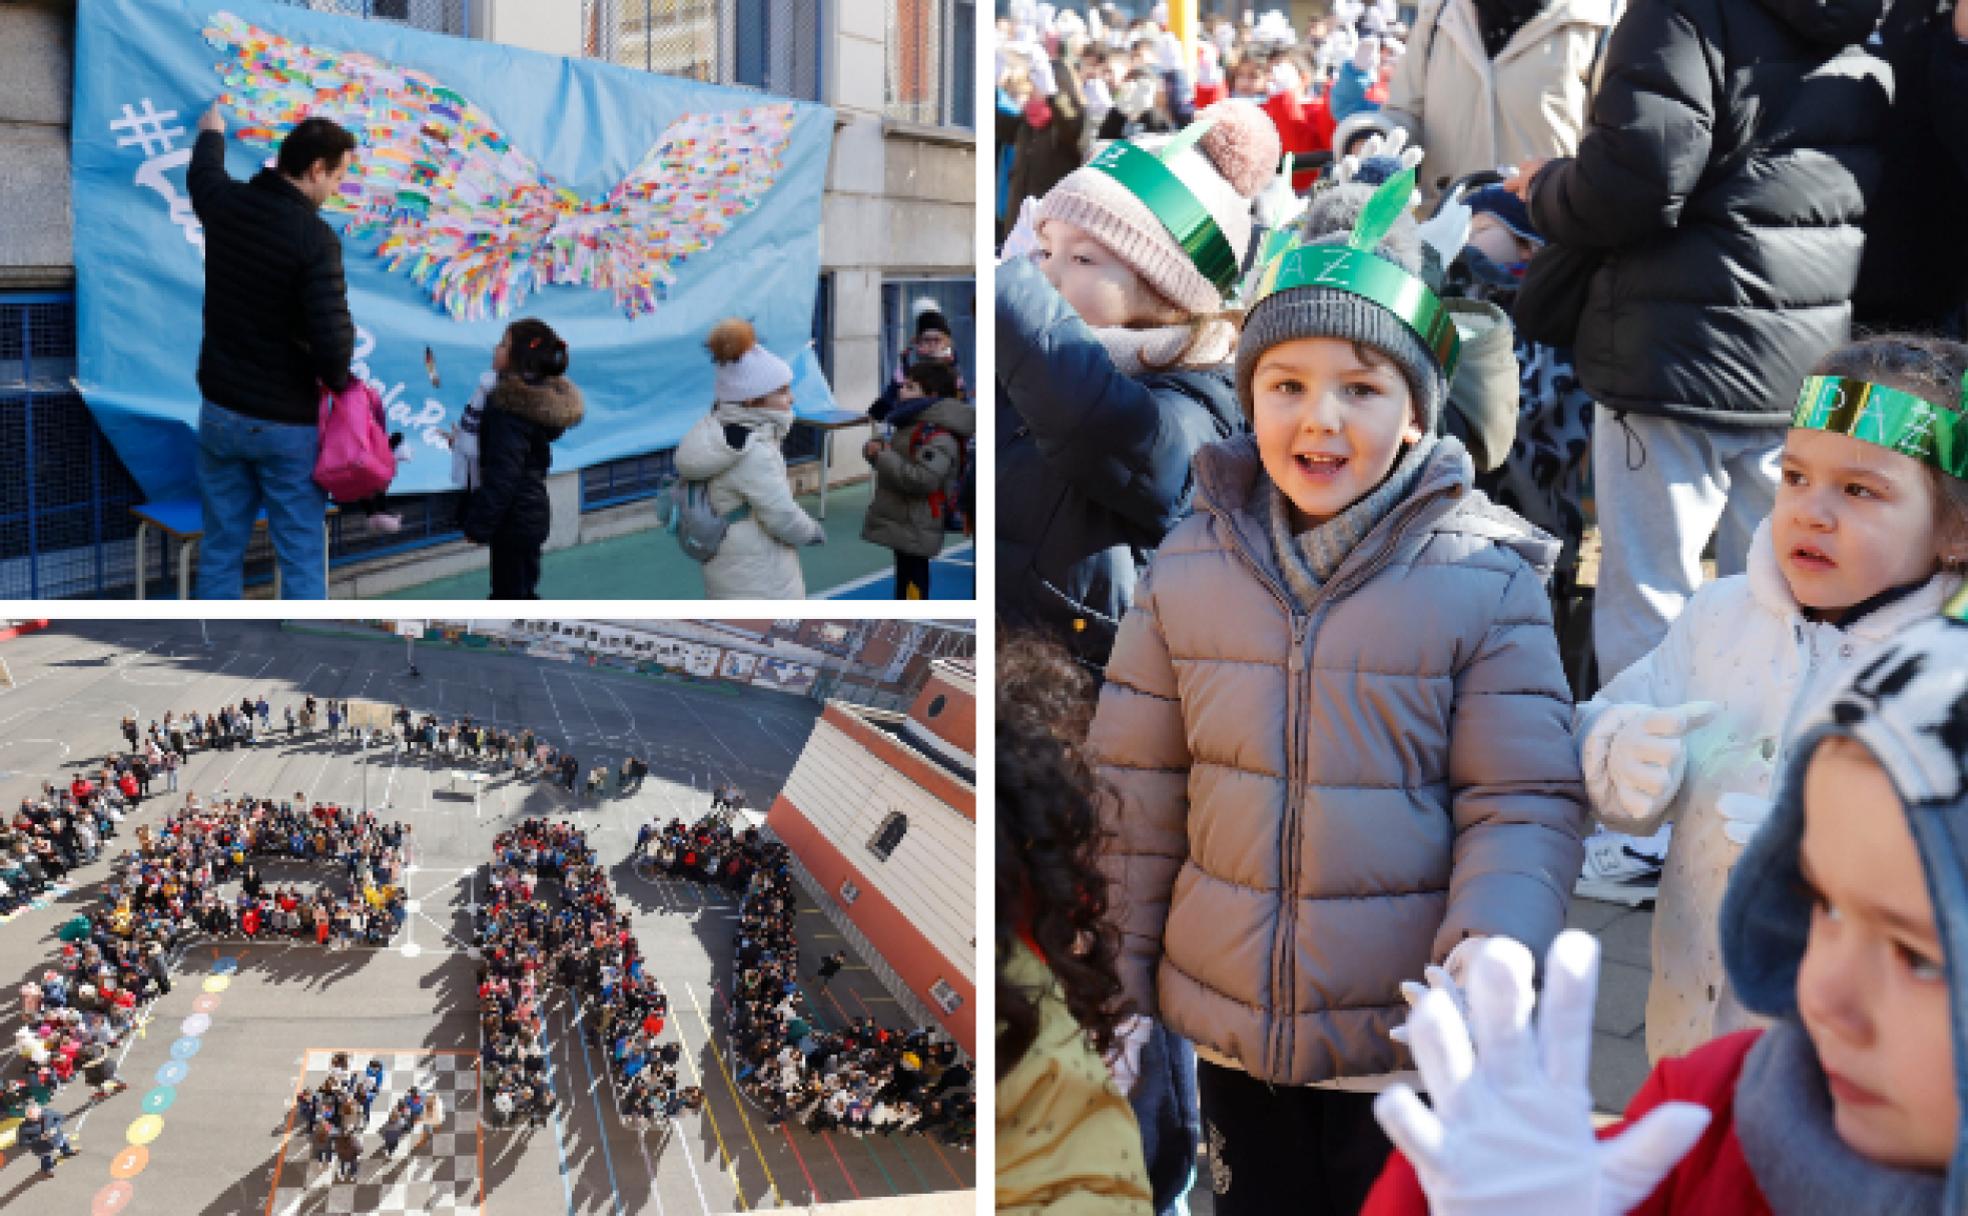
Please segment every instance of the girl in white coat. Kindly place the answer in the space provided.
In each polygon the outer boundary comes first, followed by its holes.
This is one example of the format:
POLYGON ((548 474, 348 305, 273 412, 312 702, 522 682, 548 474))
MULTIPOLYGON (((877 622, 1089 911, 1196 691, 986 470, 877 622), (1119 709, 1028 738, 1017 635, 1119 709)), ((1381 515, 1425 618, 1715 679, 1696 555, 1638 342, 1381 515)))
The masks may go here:
POLYGON ((753 326, 741 319, 728 319, 713 327, 707 343, 716 366, 716 405, 684 436, 674 459, 682 479, 707 483, 711 507, 731 520, 716 556, 702 565, 707 598, 804 599, 805 591, 797 547, 825 543, 825 530, 795 503, 780 446, 793 421, 790 366, 758 344, 753 326))
POLYGON ((1745 573, 1704 584, 1657 649, 1616 676, 1576 712, 1575 730, 1594 814, 1612 830, 1644 836, 1675 820, 1655 913, 1646 1030, 1650 1060, 1679 1055, 1752 1022, 1729 990, 1720 955, 1716 921, 1730 871, 1765 815, 1796 714, 1911 623, 1932 617, 1959 583, 1968 553, 1968 425, 1962 413, 1968 347, 1937 340, 1886 336, 1848 345, 1824 359, 1805 383, 1786 441, 1774 511, 1754 535, 1745 573))

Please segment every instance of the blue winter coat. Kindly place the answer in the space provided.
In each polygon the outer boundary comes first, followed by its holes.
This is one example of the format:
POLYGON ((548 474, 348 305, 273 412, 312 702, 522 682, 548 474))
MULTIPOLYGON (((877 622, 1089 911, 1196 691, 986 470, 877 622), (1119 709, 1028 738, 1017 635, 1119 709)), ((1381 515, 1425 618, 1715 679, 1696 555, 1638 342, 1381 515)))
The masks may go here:
POLYGON ((1083 660, 1103 665, 1120 619, 1132 602, 1137 579, 1165 534, 1189 512, 1194 485, 1191 461, 1198 449, 1244 429, 1230 367, 1128 376, 1119 371, 1097 337, 1027 258, 1000 265, 996 278, 998 407, 998 614, 1007 627, 1038 629, 1065 643, 1083 660))

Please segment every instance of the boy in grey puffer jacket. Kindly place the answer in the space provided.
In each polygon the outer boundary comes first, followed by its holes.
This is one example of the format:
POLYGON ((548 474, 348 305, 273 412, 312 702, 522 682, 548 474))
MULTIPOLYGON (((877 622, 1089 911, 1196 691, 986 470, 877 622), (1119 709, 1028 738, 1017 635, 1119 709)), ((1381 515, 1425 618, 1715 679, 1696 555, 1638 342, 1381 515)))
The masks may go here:
POLYGON ((1133 1006, 1195 1043, 1218 1214, 1357 1211, 1388 1149, 1372 1117, 1370 1097, 1407 1063, 1388 1034, 1405 1019, 1401 983, 1437 963, 1456 975, 1474 938, 1505 934, 1540 954, 1561 926, 1581 857, 1583 791, 1569 731, 1570 701, 1542 588, 1558 545, 1473 489, 1471 463, 1459 440, 1433 436, 1458 351, 1455 327, 1421 280, 1405 171, 1374 193, 1359 183, 1335 187, 1312 204, 1302 237, 1263 273, 1238 346, 1237 391, 1254 433, 1205 448, 1196 459, 1197 510, 1163 541, 1114 646, 1088 748, 1109 788, 1107 861, 1123 942, 1121 976, 1133 1006))

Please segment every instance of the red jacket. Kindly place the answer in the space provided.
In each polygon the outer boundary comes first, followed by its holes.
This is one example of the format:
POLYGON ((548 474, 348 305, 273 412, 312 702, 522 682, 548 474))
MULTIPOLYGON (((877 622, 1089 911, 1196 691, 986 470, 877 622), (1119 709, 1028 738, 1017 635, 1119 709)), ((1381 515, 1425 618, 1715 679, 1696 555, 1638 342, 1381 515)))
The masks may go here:
POLYGON ((1293 188, 1303 195, 1310 190, 1318 172, 1317 168, 1303 167, 1305 153, 1329 151, 1336 124, 1331 114, 1326 96, 1321 94, 1307 100, 1294 93, 1278 93, 1267 99, 1261 107, 1271 116, 1280 137, 1282 152, 1300 155, 1293 174, 1293 188))
MULTIPOLYGON (((1604 1139, 1666 1101, 1697 1102, 1715 1113, 1703 1137, 1647 1199, 1632 1210, 1630 1216, 1775 1216, 1746 1163, 1734 1128, 1733 1102, 1744 1059, 1762 1031, 1746 1030, 1714 1040, 1686 1056, 1663 1061, 1653 1071, 1629 1105, 1621 1123, 1601 1131, 1604 1139)), ((1392 1154, 1360 1216, 1425 1216, 1429 1207, 1410 1164, 1398 1151, 1392 1154)))

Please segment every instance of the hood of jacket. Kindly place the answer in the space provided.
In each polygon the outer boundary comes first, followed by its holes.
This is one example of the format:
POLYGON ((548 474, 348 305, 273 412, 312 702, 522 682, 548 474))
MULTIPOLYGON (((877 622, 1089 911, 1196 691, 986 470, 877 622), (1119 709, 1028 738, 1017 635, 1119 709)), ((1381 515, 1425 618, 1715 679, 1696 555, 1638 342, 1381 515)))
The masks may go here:
MULTIPOLYGON (((1797 1017, 1797 977, 1808 938, 1814 901, 1803 878, 1799 858, 1804 827, 1803 778, 1817 746, 1832 737, 1851 739, 1866 747, 1894 785, 1920 855, 1945 957, 1957 1092, 1968 1086, 1968 621, 1938 617, 1914 625, 1859 668, 1804 717, 1771 813, 1740 858, 1725 895, 1719 921, 1724 966, 1745 1008, 1770 1016, 1797 1017)), ((1948 1174, 1946 1211, 1968 1210, 1968 1123, 1963 1123, 1948 1174)), ((1968 596, 1954 598, 1954 615, 1968 618, 1968 596)))
POLYGON ((584 416, 584 400, 580 391, 571 381, 561 376, 549 377, 536 384, 514 376, 500 376, 487 395, 488 406, 549 429, 562 432, 580 423, 584 416))
POLYGON ((898 429, 913 422, 927 422, 966 439, 974 435, 976 426, 974 406, 967 402, 952 398, 933 400, 905 421, 897 422, 898 429))
POLYGON ((1501 466, 1509 454, 1516 435, 1521 390, 1520 369, 1515 350, 1515 332, 1506 313, 1493 302, 1471 299, 1444 299, 1461 338, 1460 359, 1447 390, 1443 420, 1445 427, 1454 424, 1478 471, 1488 472, 1501 466))
MULTIPOLYGON (((1484 537, 1519 554, 1544 580, 1548 580, 1561 550, 1560 543, 1507 509, 1493 504, 1474 485, 1474 469, 1465 447, 1453 436, 1442 436, 1410 496, 1377 524, 1355 553, 1343 563, 1330 581, 1337 582, 1380 546, 1375 541, 1394 526, 1406 535, 1424 531, 1455 532, 1484 537)), ((1277 583, 1285 581, 1270 540, 1262 497, 1256 493, 1264 475, 1255 437, 1246 433, 1204 448, 1196 455, 1197 511, 1209 511, 1223 522, 1239 550, 1277 583)))
POLYGON ((1814 43, 1830 47, 1840 47, 1864 42, 1877 26, 1884 12, 1885 0, 1759 0, 1762 5, 1781 19, 1800 37, 1814 43))
POLYGON ((733 468, 753 442, 764 442, 776 448, 783 441, 793 419, 789 412, 752 407, 739 403, 719 403, 690 428, 676 450, 675 463, 678 473, 688 480, 708 480, 733 468))

